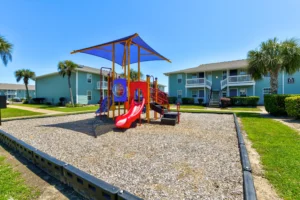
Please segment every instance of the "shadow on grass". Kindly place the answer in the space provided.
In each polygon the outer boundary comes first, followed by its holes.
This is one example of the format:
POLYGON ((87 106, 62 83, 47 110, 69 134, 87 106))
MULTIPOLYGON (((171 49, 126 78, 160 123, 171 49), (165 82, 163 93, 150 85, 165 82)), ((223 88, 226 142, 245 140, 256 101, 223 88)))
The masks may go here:
MULTIPOLYGON (((34 180, 38 178, 42 179, 49 184, 54 187, 63 195, 68 199, 80 199, 84 200, 84 198, 73 190, 73 189, 62 183, 56 179, 52 177, 43 171, 23 157, 20 154, 6 146, 6 145, 0 142, 0 146, 2 146, 4 150, 5 150, 17 160, 28 169, 32 172, 39 177, 28 177, 28 173, 24 178, 26 183, 31 187, 37 187, 37 186, 29 182, 35 182, 34 180)), ((18 167, 8 161, 9 164, 16 170, 18 167)), ((44 191, 39 191, 42 192, 44 191)))

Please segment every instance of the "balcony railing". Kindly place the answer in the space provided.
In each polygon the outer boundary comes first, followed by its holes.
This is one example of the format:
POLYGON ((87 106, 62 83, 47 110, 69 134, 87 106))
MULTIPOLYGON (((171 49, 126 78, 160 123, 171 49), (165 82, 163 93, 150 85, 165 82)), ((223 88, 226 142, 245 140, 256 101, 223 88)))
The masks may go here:
MULTIPOLYGON (((102 81, 102 89, 107 89, 108 87, 107 81, 102 81)), ((100 89, 100 81, 98 81, 97 84, 97 89, 100 89)))
POLYGON ((253 85, 255 83, 251 76, 252 75, 238 75, 236 76, 229 76, 225 79, 221 81, 221 89, 222 89, 228 85, 230 86, 239 85, 253 85))
POLYGON ((191 79, 186 79, 186 87, 207 87, 211 88, 212 83, 210 83, 212 82, 204 78, 193 78, 191 79))
POLYGON ((17 92, 15 91, 9 91, 4 93, 6 94, 4 95, 17 95, 17 92))

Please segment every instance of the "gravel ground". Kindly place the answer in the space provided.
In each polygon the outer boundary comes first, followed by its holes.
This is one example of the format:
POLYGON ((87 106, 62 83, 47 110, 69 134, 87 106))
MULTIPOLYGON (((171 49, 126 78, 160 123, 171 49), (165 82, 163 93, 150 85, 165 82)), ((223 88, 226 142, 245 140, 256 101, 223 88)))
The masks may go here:
POLYGON ((123 131, 116 130, 112 124, 103 124, 94 118, 94 114, 86 114, 72 115, 65 117, 54 117, 13 121, 4 122, 1 128, 19 138, 45 152, 57 158, 73 165, 109 183, 119 187, 145 199, 242 199, 242 173, 235 129, 232 115, 202 114, 182 113, 181 118, 181 123, 175 127, 159 125, 157 121, 150 124, 145 124, 123 131), (94 138, 95 129, 99 136, 94 138))

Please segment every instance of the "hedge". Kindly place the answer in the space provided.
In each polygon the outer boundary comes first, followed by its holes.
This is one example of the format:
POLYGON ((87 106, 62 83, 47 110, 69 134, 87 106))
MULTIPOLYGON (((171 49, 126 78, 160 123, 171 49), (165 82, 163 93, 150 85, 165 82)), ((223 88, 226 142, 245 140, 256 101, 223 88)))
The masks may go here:
POLYGON ((182 98, 182 104, 194 104, 194 98, 191 98, 186 97, 182 98))
POLYGON ((198 102, 201 106, 202 105, 204 100, 202 99, 204 98, 198 98, 198 102))
POLYGON ((266 111, 275 116, 286 115, 288 115, 287 114, 285 106, 285 99, 288 97, 294 96, 298 96, 300 95, 282 94, 269 94, 264 96, 264 103, 266 111))
POLYGON ((177 100, 177 97, 168 97, 168 100, 169 104, 175 104, 177 100))
POLYGON ((289 116, 297 118, 300 118, 300 96, 296 96, 294 97, 289 97, 285 98, 285 108, 288 115, 289 116))
POLYGON ((257 96, 250 96, 246 97, 230 97, 232 106, 257 106, 258 100, 259 102, 259 97, 257 96))

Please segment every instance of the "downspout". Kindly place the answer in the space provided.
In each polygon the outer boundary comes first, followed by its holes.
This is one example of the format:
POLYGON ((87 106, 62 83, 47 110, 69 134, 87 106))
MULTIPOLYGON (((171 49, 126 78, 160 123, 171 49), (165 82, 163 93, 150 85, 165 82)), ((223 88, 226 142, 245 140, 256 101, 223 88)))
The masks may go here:
POLYGON ((76 104, 78 104, 78 70, 76 70, 76 104))
POLYGON ((286 94, 284 92, 284 85, 285 87, 284 82, 284 72, 283 70, 282 77, 282 94, 286 94))

